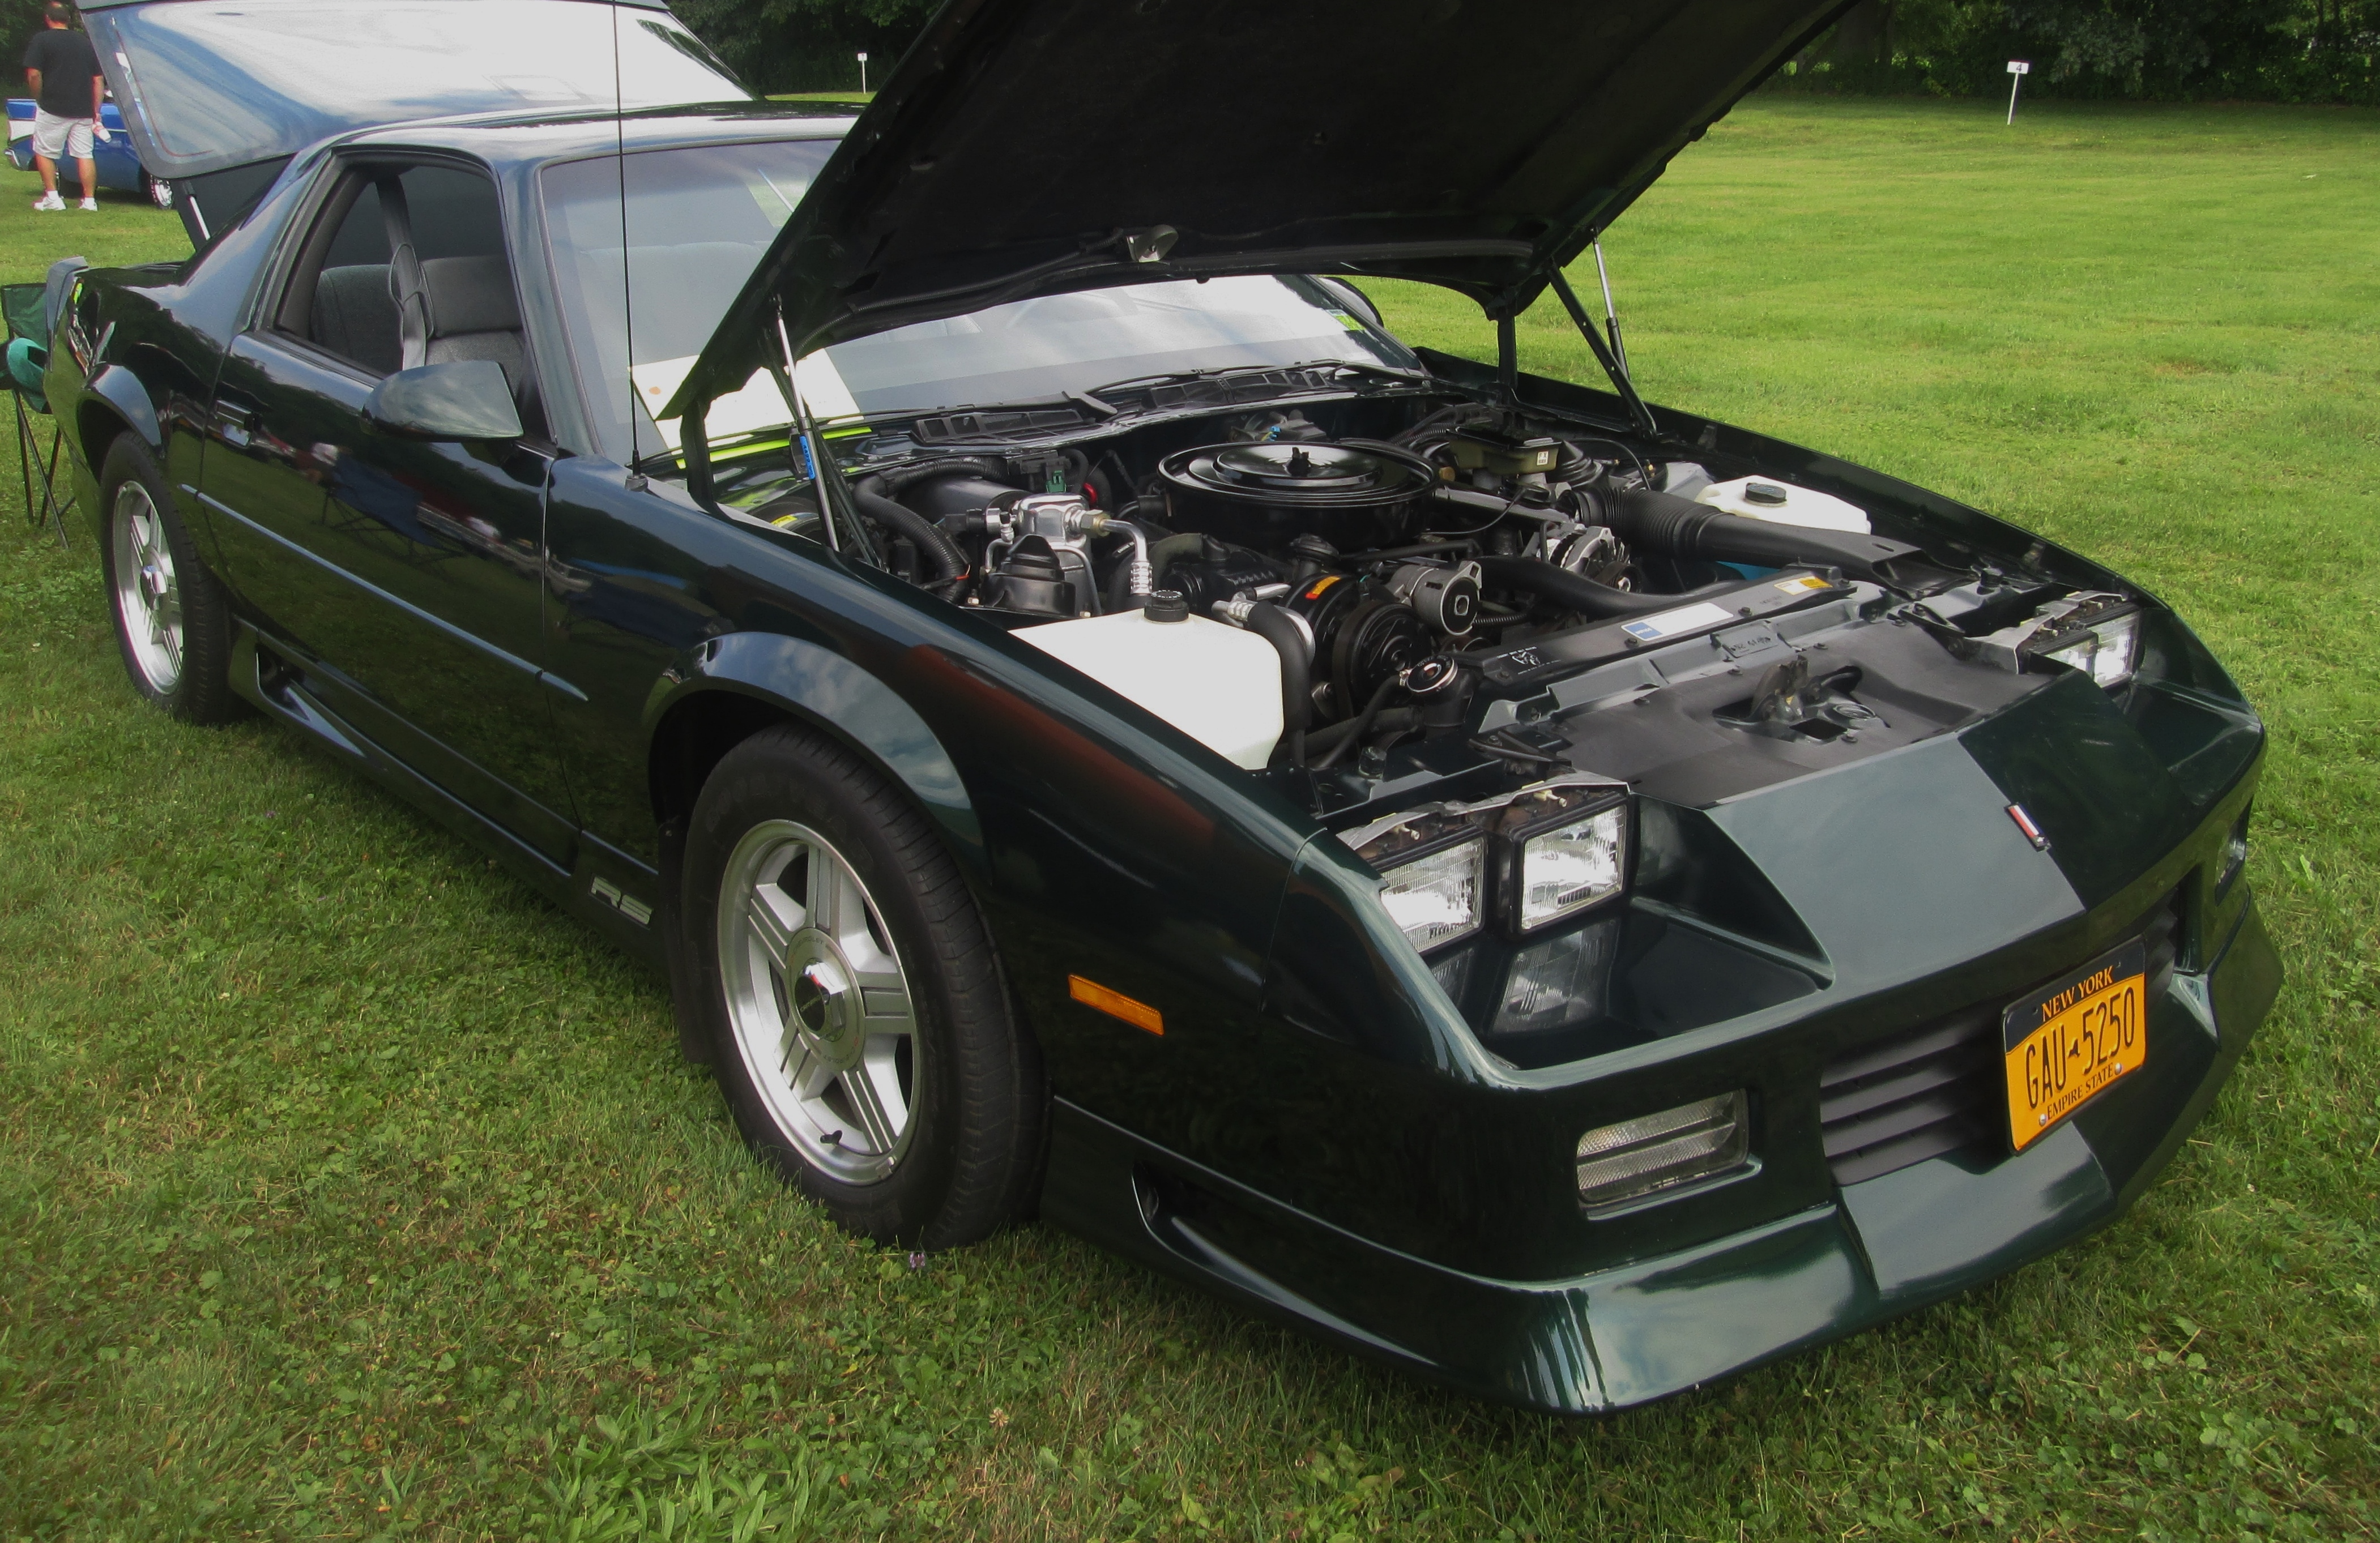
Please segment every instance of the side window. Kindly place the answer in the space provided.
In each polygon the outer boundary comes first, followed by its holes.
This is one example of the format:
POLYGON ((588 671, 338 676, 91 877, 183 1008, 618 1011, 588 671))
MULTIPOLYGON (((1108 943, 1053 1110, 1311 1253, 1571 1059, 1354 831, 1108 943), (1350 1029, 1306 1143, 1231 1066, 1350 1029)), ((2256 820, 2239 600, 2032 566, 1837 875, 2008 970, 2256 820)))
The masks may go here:
POLYGON ((516 294, 503 240, 500 205, 493 183, 468 171, 436 165, 357 167, 329 204, 292 277, 276 319, 278 329, 380 377, 414 364, 489 358, 503 367, 517 398, 530 395, 529 370, 516 294), (419 356, 407 359, 407 308, 418 318, 412 345, 419 356), (409 244, 416 262, 393 261, 392 252, 409 244))

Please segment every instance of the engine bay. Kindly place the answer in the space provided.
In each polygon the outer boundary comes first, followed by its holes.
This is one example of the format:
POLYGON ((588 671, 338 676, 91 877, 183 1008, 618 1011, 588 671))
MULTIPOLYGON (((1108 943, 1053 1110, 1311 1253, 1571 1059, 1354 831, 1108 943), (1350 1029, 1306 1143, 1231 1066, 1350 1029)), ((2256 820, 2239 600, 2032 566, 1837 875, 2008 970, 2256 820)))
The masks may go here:
POLYGON ((1137 415, 1067 435, 956 420, 868 437, 866 452, 834 464, 856 518, 824 522, 809 479, 739 479, 725 513, 818 537, 1040 646, 1288 791, 1336 826, 1432 798, 1476 797, 1554 775, 1590 770, 1673 802, 1701 804, 1957 729, 2074 669, 2114 690, 2131 677, 2146 608, 2092 572, 2057 573, 2044 546, 1998 550, 1716 452, 1619 434, 1430 387, 1294 392, 1294 403, 1137 415))

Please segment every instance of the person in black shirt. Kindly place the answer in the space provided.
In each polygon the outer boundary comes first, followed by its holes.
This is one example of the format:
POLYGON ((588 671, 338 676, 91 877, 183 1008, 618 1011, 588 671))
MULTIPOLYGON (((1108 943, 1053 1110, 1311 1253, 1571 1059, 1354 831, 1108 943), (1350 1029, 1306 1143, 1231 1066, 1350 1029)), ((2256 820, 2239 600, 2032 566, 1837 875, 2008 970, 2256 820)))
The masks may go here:
POLYGON ((34 139, 35 158, 45 189, 36 210, 62 210, 65 206, 56 190, 56 161, 68 154, 76 160, 81 181, 83 211, 95 211, 96 170, 91 151, 93 131, 105 135, 99 119, 105 89, 93 49, 86 34, 70 28, 71 12, 63 0, 50 0, 45 10, 45 30, 35 36, 24 57, 29 85, 36 100, 34 139))

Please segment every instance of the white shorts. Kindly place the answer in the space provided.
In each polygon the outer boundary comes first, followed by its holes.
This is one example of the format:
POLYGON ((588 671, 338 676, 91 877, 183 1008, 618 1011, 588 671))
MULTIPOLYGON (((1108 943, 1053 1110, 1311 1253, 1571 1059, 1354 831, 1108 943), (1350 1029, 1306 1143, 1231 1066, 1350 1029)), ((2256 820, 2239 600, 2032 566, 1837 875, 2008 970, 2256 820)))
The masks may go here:
POLYGON ((37 108, 32 137, 36 153, 54 162, 63 157, 79 161, 92 158, 92 124, 91 118, 56 115, 37 108))

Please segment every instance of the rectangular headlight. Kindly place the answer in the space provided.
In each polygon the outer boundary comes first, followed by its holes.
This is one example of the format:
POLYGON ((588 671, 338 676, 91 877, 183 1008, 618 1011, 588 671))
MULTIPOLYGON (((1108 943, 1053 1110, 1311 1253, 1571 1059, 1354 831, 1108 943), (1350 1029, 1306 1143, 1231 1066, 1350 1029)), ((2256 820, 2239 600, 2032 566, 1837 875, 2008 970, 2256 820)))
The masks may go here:
POLYGON ((1615 806, 1522 841, 1518 861, 1518 917, 1521 930, 1527 933, 1619 894, 1625 877, 1626 838, 1625 806, 1615 806))
POLYGON ((1480 923, 1486 845, 1476 838, 1439 850, 1386 870, 1380 899, 1392 919, 1417 950, 1424 951, 1471 934, 1480 923))
POLYGON ((1748 1099, 1742 1090, 1592 1130, 1580 1139, 1577 1149, 1577 1181, 1583 1203, 1599 1207, 1637 1198, 1742 1166, 1749 1150, 1748 1099))
POLYGON ((2134 671, 2142 616, 2136 611, 2130 611, 2095 621, 2078 631, 2059 633, 2026 645, 2027 654, 2065 665, 2089 675, 2099 687, 2112 689, 2129 680, 2134 671))

